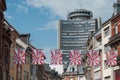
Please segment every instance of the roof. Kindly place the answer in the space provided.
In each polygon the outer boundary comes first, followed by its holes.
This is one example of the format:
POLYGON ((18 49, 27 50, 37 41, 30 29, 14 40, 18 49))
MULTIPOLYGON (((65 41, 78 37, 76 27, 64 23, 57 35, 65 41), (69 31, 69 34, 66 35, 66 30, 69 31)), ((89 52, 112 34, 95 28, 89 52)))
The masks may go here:
POLYGON ((109 22, 113 20, 119 16, 120 16, 120 13, 116 14, 118 15, 113 16, 107 20, 103 23, 102 22, 102 27, 106 27, 104 26, 110 23, 109 22))
POLYGON ((105 25, 109 24, 110 21, 112 17, 110 18, 104 22, 103 22, 101 26, 103 27, 101 28, 105 27, 105 25))
POLYGON ((20 37, 25 36, 23 37, 28 36, 30 37, 30 33, 25 33, 27 34, 21 34, 19 35, 20 37))
POLYGON ((119 15, 120 17, 120 11, 119 13, 111 18, 111 20, 113 20, 117 18, 119 15))
POLYGON ((91 12, 91 11, 84 9, 75 9, 75 12, 80 11, 87 11, 91 12))
POLYGON ((4 17, 5 24, 6 24, 13 30, 18 34, 16 35, 19 35, 18 31, 10 24, 9 23, 4 17))
POLYGON ((36 47, 29 43, 29 46, 34 49, 36 49, 36 47))

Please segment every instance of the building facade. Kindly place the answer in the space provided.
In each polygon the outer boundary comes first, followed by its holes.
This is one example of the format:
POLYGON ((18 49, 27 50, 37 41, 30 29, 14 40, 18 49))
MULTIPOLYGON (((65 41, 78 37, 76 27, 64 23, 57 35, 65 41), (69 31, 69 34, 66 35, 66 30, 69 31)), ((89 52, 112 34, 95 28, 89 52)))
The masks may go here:
POLYGON ((106 64, 106 52, 104 51, 109 50, 110 50, 109 46, 106 46, 107 42, 108 44, 109 39, 111 36, 111 30, 110 32, 111 28, 111 24, 110 19, 108 20, 104 23, 102 25, 102 63, 101 61, 102 65, 102 79, 105 80, 109 80, 107 79, 112 80, 113 80, 113 76, 112 71, 113 73, 112 67, 111 67, 107 65, 106 64))
MULTIPOLYGON (((24 42, 22 43, 26 44, 25 52, 26 56, 25 60, 25 64, 22 65, 22 80, 31 80, 31 67, 32 63, 31 65, 32 61, 32 50, 30 46, 29 45, 30 34, 21 34, 20 36, 19 34, 19 38, 24 42)), ((20 66, 21 66, 21 65, 20 64, 20 66)), ((19 71, 19 68, 18 69, 19 71)), ((18 78, 18 80, 19 80, 19 79, 18 78)))
MULTIPOLYGON (((76 67, 74 64, 74 66, 70 66, 69 63, 69 50, 81 50, 82 52, 82 58, 84 61, 85 57, 86 56, 84 56, 86 52, 87 48, 86 47, 88 36, 91 32, 96 32, 94 31, 100 28, 100 19, 93 19, 93 13, 90 11, 83 9, 77 9, 74 11, 69 13, 67 17, 67 20, 61 20, 59 21, 58 32, 58 48, 63 50, 63 64, 64 72, 68 71, 69 72, 70 72, 70 68, 74 67, 75 68, 77 68, 78 66, 76 67)), ((79 66, 80 67, 83 69, 84 69, 85 65, 81 66, 79 66)), ((76 73, 78 69, 75 69, 76 73)))
MULTIPOLYGON (((87 45, 87 50, 98 50, 99 52, 100 57, 100 61, 102 60, 101 53, 102 46, 101 48, 102 44, 101 43, 102 39, 101 34, 101 29, 100 29, 94 33, 91 33, 88 38, 87 45)), ((95 80, 100 80, 102 75, 101 74, 101 67, 102 69, 101 64, 102 63, 98 63, 100 64, 93 66, 95 67, 91 66, 90 67, 87 63, 86 66, 87 64, 86 70, 86 74, 85 72, 86 78, 88 80, 92 80, 90 79, 95 80)))
POLYGON ((15 42, 13 43, 13 41, 15 41, 16 37, 18 36, 18 32, 4 19, 3 24, 4 25, 3 28, 3 34, 2 38, 3 42, 2 41, 2 46, 3 50, 2 48, 3 52, 3 58, 1 58, 2 60, 0 61, 3 61, 3 71, 4 69, 3 76, 3 80, 9 80, 9 79, 10 73, 9 75, 10 71, 10 66, 11 62, 10 61, 11 53, 13 49, 13 47, 14 47, 16 46, 14 45, 15 46, 12 45, 16 43, 15 42))
POLYGON ((10 33, 11 37, 10 35, 11 44, 9 48, 10 52, 9 55, 10 53, 9 59, 8 57, 9 63, 9 80, 17 80, 16 77, 16 66, 13 62, 13 58, 14 50, 16 47, 16 39, 17 39, 19 35, 17 31, 5 20, 4 21, 4 26, 6 29, 10 29, 11 32, 10 33))
MULTIPOLYGON (((114 9, 113 16, 106 21, 101 25, 102 29, 101 27, 101 48, 100 46, 96 46, 96 47, 96 49, 98 49, 100 47, 102 51, 100 55, 100 64, 101 62, 100 67, 101 65, 100 69, 101 68, 100 70, 99 68, 100 72, 99 74, 95 72, 96 70, 94 69, 94 79, 92 80, 120 80, 120 76, 119 74, 120 70, 119 65, 120 67, 119 63, 120 65, 120 59, 119 55, 120 49, 119 44, 120 46, 120 35, 119 37, 120 33, 119 35, 120 29, 120 24, 119 26, 120 20, 120 0, 117 0, 117 3, 114 3, 113 8, 114 6, 114 9), (106 64, 106 50, 117 50, 118 53, 117 58, 117 65, 113 66, 110 66, 106 64), (99 79, 97 78, 98 76, 99 75, 99 79)), ((90 45, 86 48, 91 49, 94 47, 95 47, 94 45, 97 45, 96 40, 94 43, 94 40, 91 36, 88 41, 88 45, 90 45)), ((89 80, 89 76, 87 79, 89 80)), ((96 36, 94 35, 93 35, 94 37, 96 36)), ((99 39, 98 37, 98 39, 97 42, 99 39)), ((96 71, 99 72, 98 70, 96 71)), ((88 73, 91 74, 93 73, 88 73)))
POLYGON ((107 22, 106 21, 104 25, 103 23, 103 30, 102 28, 103 34, 102 32, 103 36, 103 42, 104 44, 102 46, 103 49, 101 50, 104 50, 102 54, 103 56, 103 63, 105 63, 105 60, 106 58, 104 53, 105 49, 117 50, 118 55, 117 57, 117 61, 118 65, 114 66, 111 67, 106 65, 107 64, 102 64, 103 68, 101 69, 103 69, 102 74, 103 72, 102 79, 107 80, 107 79, 114 80, 118 80, 120 79, 119 70, 120 72, 119 63, 119 52, 120 54, 119 50, 120 52, 119 48, 120 49, 119 47, 120 43, 119 45, 120 41, 120 35, 119 37, 120 28, 120 24, 119 26, 120 20, 120 0, 118 0, 116 1, 118 2, 113 4, 114 10, 113 14, 114 14, 107 22))
POLYGON ((62 78, 58 73, 58 72, 53 69, 50 68, 49 64, 44 63, 46 64, 42 65, 38 65, 38 69, 37 73, 38 77, 38 80, 62 80, 62 78))
MULTIPOLYGON (((31 64, 31 80, 38 80, 38 75, 39 77, 38 73, 39 69, 38 71, 38 66, 33 64, 31 64)), ((30 44, 31 49, 36 49, 34 46, 30 44)))
MULTIPOLYGON (((6 9, 6 0, 1 0, 0 3, 0 76, 1 74, 0 79, 4 80, 2 79, 7 80, 8 80, 9 64, 8 63, 6 64, 4 60, 4 55, 5 57, 4 50, 3 45, 4 47, 3 41, 4 43, 3 39, 3 35, 4 31, 3 32, 4 24, 4 12, 6 9), (7 78, 5 78, 6 75, 7 78), (3 75, 3 73, 4 73, 4 74, 3 75)), ((9 46, 10 46, 10 45, 9 44, 9 46)))
POLYGON ((117 56, 117 66, 114 66, 113 69, 114 70, 113 73, 113 79, 115 80, 119 80, 120 78, 119 71, 120 73, 120 67, 119 69, 120 63, 120 14, 115 15, 112 19, 111 17, 111 31, 110 29, 111 33, 111 37, 109 39, 108 46, 110 46, 112 50, 117 50, 118 55, 117 56))

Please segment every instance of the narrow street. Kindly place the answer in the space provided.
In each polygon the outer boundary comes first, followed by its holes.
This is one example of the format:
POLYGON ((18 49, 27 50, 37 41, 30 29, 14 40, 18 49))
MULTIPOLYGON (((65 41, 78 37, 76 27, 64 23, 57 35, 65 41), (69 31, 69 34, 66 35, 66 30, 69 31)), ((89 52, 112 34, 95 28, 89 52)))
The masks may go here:
POLYGON ((43 0, 0 0, 0 80, 120 80, 120 0, 92 0, 94 1, 88 0, 49 0, 51 1, 43 0))

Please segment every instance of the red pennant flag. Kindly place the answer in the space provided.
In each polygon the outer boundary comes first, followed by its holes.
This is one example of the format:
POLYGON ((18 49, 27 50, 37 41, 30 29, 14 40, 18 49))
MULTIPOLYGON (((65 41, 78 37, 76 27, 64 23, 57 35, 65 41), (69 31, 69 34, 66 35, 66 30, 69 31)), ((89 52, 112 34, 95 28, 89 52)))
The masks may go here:
POLYGON ((54 53, 51 49, 51 64, 57 65, 61 65, 62 63, 62 52, 59 50, 54 50, 54 53))
POLYGON ((98 65, 100 61, 99 52, 100 51, 90 50, 89 50, 87 54, 88 59, 88 63, 90 66, 97 65, 98 65))
POLYGON ((13 55, 14 63, 15 64, 24 64, 25 62, 25 51, 21 49, 15 49, 14 52, 14 57, 13 55))
POLYGON ((31 50, 33 51, 32 54, 32 62, 33 64, 37 64, 41 65, 44 64, 44 52, 43 54, 42 50, 36 49, 31 50))
POLYGON ((81 56, 81 51, 75 50, 71 50, 70 53, 70 65, 80 65, 82 61, 81 56))
POLYGON ((117 65, 116 58, 117 60, 117 52, 115 51, 110 50, 109 52, 107 49, 106 53, 106 57, 107 61, 106 59, 106 64, 112 66, 113 65, 117 65))

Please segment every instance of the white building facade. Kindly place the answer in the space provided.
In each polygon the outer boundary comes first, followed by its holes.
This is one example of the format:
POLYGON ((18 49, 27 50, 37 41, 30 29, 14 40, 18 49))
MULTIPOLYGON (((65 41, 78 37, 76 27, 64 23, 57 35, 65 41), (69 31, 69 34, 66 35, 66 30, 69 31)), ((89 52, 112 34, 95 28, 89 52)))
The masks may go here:
POLYGON ((108 46, 104 46, 108 43, 110 36, 111 38, 111 23, 109 19, 108 22, 107 20, 104 24, 103 22, 102 29, 102 55, 101 53, 102 59, 102 63, 101 61, 102 65, 102 74, 101 72, 102 76, 102 80, 113 80, 113 74, 112 71, 113 73, 113 68, 107 65, 106 64, 106 55, 105 51, 108 50, 112 49, 108 46))

